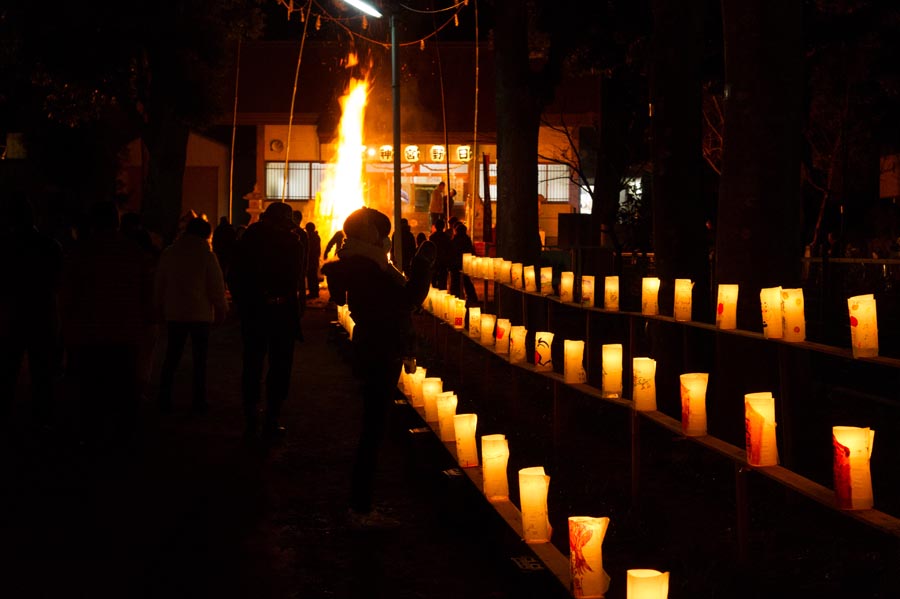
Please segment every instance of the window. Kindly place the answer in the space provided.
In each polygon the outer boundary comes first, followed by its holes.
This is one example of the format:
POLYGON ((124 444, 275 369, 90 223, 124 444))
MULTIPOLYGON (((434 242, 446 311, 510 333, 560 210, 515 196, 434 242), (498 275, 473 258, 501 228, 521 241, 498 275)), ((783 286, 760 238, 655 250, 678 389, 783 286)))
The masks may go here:
POLYGON ((538 164, 538 193, 543 194, 547 203, 568 203, 570 199, 569 195, 570 183, 568 166, 559 164, 538 164))
MULTIPOLYGON (((288 163, 287 190, 283 197, 287 200, 313 200, 320 188, 326 165, 320 162, 309 162, 297 161, 288 163)), ((284 162, 266 162, 266 198, 271 199, 281 199, 284 183, 284 162)))

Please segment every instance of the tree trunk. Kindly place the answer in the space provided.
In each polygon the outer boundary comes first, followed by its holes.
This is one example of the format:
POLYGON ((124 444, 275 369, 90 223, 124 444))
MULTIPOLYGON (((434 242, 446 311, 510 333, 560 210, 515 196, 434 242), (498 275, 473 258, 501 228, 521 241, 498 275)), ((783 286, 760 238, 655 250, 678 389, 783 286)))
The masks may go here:
POLYGON ((759 292, 761 288, 776 286, 798 287, 800 283, 800 258, 802 254, 800 195, 800 125, 803 72, 802 53, 802 5, 798 3, 774 3, 757 0, 725 0, 722 5, 724 33, 726 85, 724 141, 716 245, 716 282, 740 284, 738 307, 738 328, 759 331, 760 313, 759 292))
POLYGON ((694 319, 705 320, 704 316, 710 314, 708 298, 710 272, 705 223, 707 218, 702 199, 702 127, 701 36, 704 1, 653 0, 653 41, 650 84, 653 184, 652 188, 653 236, 657 275, 661 279, 660 306, 664 313, 670 313, 673 303, 675 278, 686 278, 694 281, 694 319))

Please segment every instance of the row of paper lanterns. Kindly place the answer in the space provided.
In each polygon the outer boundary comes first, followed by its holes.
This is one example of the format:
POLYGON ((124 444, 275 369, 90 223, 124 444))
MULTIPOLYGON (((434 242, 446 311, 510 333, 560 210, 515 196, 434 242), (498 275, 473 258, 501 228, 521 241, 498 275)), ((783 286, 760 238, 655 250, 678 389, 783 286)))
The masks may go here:
MULTIPOLYGON (((803 291, 799 288, 762 288, 760 295, 763 329, 766 338, 795 342, 805 341, 806 331, 803 291)), ((471 254, 463 254, 463 270, 469 275, 508 284, 516 288, 549 296, 553 294, 552 282, 553 267, 540 267, 537 278, 535 266, 526 266, 496 257, 478 257, 471 254)), ((854 357, 873 357, 878 355, 878 342, 876 302, 872 294, 847 298, 851 333, 851 344, 854 357)), ((717 290, 716 327, 723 330, 736 329, 736 320, 739 284, 719 284, 717 290)), ((690 279, 675 279, 673 317, 678 321, 692 321, 692 291, 694 284, 690 279)), ((641 313, 645 315, 659 315, 658 298, 660 278, 646 277, 642 278, 641 313)), ((619 311, 619 276, 605 276, 603 309, 611 311, 619 311)), ((569 270, 560 274, 559 298, 562 302, 574 303, 575 274, 569 270)), ((595 277, 583 274, 580 281, 581 305, 590 307, 594 305, 595 277)))
MULTIPOLYGON (((835 426, 833 430, 835 503, 842 509, 865 509, 873 507, 873 498, 869 462, 874 432, 867 428, 835 426), (857 456, 851 461, 844 460, 849 455, 857 456), (845 462, 848 476, 842 474, 845 462)), ((755 466, 773 466, 778 464, 774 397, 770 391, 745 394, 746 455, 748 464, 755 466)), ((468 307, 470 337, 501 355, 507 355, 511 363, 526 363, 525 339, 528 331, 524 326, 510 326, 510 320, 481 312, 480 307, 468 307)), ((687 436, 703 436, 707 434, 706 396, 709 373, 686 373, 680 375, 682 414, 682 432, 687 436)), ((640 411, 656 411, 656 360, 648 357, 633 357, 632 362, 632 399, 634 409, 640 411)), ((601 396, 609 398, 623 397, 623 344, 602 344, 601 396)), ((583 363, 585 341, 581 340, 564 340, 564 358, 563 379, 568 384, 586 383, 586 374, 583 363)), ((553 372, 552 346, 555 335, 548 331, 537 331, 535 335, 534 370, 553 372)), ((457 299, 443 291, 433 291, 431 305, 425 307, 432 311, 450 305, 459 306, 451 300, 457 299)), ((462 328, 462 318, 454 311, 453 327, 462 328)), ((447 309, 442 317, 449 320, 447 309)))
MULTIPOLYGON (((414 373, 402 371, 398 385, 413 407, 424 409, 426 423, 437 424, 438 434, 442 442, 456 444, 457 461, 462 468, 479 467, 479 460, 476 440, 477 414, 455 414, 459 399, 454 392, 443 390, 442 378, 427 376, 427 369, 418 365, 414 373)), ((604 597, 611 579, 603 569, 602 544, 610 521, 608 517, 574 516, 568 518, 569 532, 571 588, 574 597, 604 597)), ((523 537, 527 543, 550 543, 552 533, 547 502, 550 479, 542 466, 521 468, 518 475, 523 537)), ((506 501, 510 498, 507 471, 510 453, 508 442, 504 434, 481 435, 482 492, 489 501, 506 501)), ((646 569, 635 569, 627 571, 627 590, 629 598, 663 599, 667 598, 669 573, 646 569)))

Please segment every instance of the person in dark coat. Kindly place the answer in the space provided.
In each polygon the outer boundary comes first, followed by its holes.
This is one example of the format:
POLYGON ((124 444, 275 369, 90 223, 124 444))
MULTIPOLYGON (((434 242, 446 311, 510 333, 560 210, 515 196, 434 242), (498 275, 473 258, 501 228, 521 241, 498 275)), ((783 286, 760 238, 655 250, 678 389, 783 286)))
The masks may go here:
MULTIPOLYGON (((417 246, 416 240, 412 233, 411 228, 407 219, 402 217, 400 231, 399 233, 400 237, 403 263, 402 270, 405 274, 409 275, 413 258, 416 252, 417 246)), ((396 242, 397 232, 395 231, 392 241, 392 257, 396 257, 396 242)))
POLYGON ((340 229, 334 233, 326 245, 323 255, 323 259, 326 260, 333 249, 336 257, 343 244, 344 236, 344 232, 340 229))
POLYGON ((427 296, 435 252, 433 244, 424 243, 412 261, 409 281, 388 261, 387 254, 391 247, 390 231, 391 225, 387 216, 372 208, 362 208, 353 212, 344 222, 345 242, 337 261, 326 263, 323 267, 332 301, 340 305, 348 305, 355 326, 352 341, 355 371, 361 381, 364 406, 362 427, 352 474, 350 516, 353 523, 363 525, 384 523, 387 519, 373 508, 373 489, 378 447, 383 436, 387 411, 403 364, 408 372, 414 369, 414 338, 411 314, 427 296))
POLYGON ((321 239, 316 229, 315 224, 311 222, 307 222, 305 228, 308 240, 308 253, 306 278, 307 298, 319 298, 319 265, 321 254, 321 239))
POLYGON ((452 259, 450 265, 450 294, 460 297, 460 286, 465 292, 466 306, 475 305, 478 300, 476 290, 469 276, 462 272, 462 257, 464 253, 474 254, 474 245, 467 231, 466 225, 462 223, 457 223, 454 234, 451 240, 451 245, 453 249, 452 259))
POLYGON ((236 230, 229 222, 227 217, 222 216, 212 235, 212 249, 216 256, 223 274, 226 275, 230 266, 232 256, 237 238, 236 230))
POLYGON ((268 356, 268 370, 266 376, 266 401, 263 437, 273 441, 285 433, 279 423, 281 408, 288 395, 294 351, 294 343, 300 329, 300 313, 306 268, 304 249, 295 233, 290 206, 284 203, 277 202, 268 206, 257 223, 250 225, 236 246, 229 277, 229 287, 240 318, 243 349, 242 395, 245 418, 245 436, 250 440, 257 435, 258 415, 264 364, 268 356))
POLYGON ((432 284, 436 289, 442 290, 447 289, 447 281, 452 254, 453 250, 448 236, 445 231, 445 222, 442 218, 438 218, 432 226, 432 233, 429 239, 435 246, 436 252, 436 259, 434 267, 434 276, 432 284))

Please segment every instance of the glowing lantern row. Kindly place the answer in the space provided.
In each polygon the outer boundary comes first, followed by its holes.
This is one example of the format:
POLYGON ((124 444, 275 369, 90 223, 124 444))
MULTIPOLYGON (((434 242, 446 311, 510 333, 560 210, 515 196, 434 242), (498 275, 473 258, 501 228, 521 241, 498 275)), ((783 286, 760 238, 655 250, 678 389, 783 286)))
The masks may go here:
POLYGON ((520 289, 524 288, 524 284, 523 263, 513 263, 511 267, 511 285, 516 288, 520 289))
POLYGON ((595 277, 590 275, 586 275, 581 277, 581 304, 586 307, 593 307, 594 301, 594 287, 595 277))
POLYGON ((537 292, 537 285, 536 280, 535 269, 534 265, 524 266, 525 291, 534 293, 537 292))
POLYGON ((656 397, 655 375, 656 373, 656 360, 645 357, 637 357, 633 359, 633 384, 632 397, 634 404, 634 409, 640 411, 653 411, 657 410, 656 397))
POLYGON ((662 573, 656 570, 646 569, 629 569, 627 573, 626 595, 627 599, 665 599, 668 597, 669 577, 669 572, 662 573))
POLYGON ((778 456, 776 440, 776 424, 774 399, 771 392, 745 393, 745 418, 747 463, 754 466, 773 466, 778 464, 778 456))
POLYGON ((560 273, 560 301, 570 303, 574 302, 574 273, 570 271, 560 273))
POLYGON ((438 417, 439 429, 440 438, 442 442, 455 442, 456 438, 454 423, 458 401, 456 394, 451 391, 447 391, 436 394, 436 405, 438 417))
POLYGON ((875 431, 868 428, 841 426, 834 426, 833 431, 834 463, 834 485, 837 506, 842 509, 853 510, 873 508, 872 482, 869 464, 872 452, 875 431))
POLYGON ((848 298, 852 352, 854 358, 878 356, 878 337, 876 303, 873 294, 857 296, 848 298))
POLYGON ((586 373, 583 364, 583 355, 585 342, 578 340, 564 340, 564 379, 565 383, 578 384, 586 382, 586 373))
POLYGON ((604 297, 604 309, 611 311, 619 311, 619 276, 605 276, 604 297))
POLYGON ((463 468, 478 467, 478 455, 475 437, 477 422, 477 415, 470 413, 468 414, 456 414, 454 417, 454 428, 456 440, 457 463, 463 468))
POLYGON ((552 295, 553 291, 552 282, 552 267, 542 267, 540 270, 540 291, 542 295, 547 296, 552 295))
POLYGON ((616 398, 622 396, 623 387, 622 370, 623 348, 622 344, 604 344, 602 347, 602 366, 601 389, 602 396, 609 398, 616 398))
POLYGON ((489 346, 494 344, 494 329, 496 321, 496 316, 491 314, 481 314, 480 339, 481 344, 489 346))
POLYGON ((437 377, 425 377, 422 383, 422 389, 425 417, 426 422, 435 423, 439 421, 437 406, 437 395, 443 391, 443 383, 441 378, 437 377))
POLYGON ((549 487, 550 477, 546 475, 543 467, 530 467, 519 470, 519 479, 520 501, 524 539, 528 543, 545 543, 550 541, 552 531, 548 516, 547 498, 549 487))
POLYGON ((720 284, 718 287, 718 295, 716 313, 716 329, 731 330, 736 329, 736 312, 738 297, 739 285, 733 284, 720 284))
POLYGON ((502 354, 507 354, 509 351, 509 342, 510 320, 505 318, 498 318, 496 322, 495 333, 495 351, 502 354))
POLYGON ((688 373, 680 375, 681 386, 682 418, 682 431, 687 436, 701 436, 706 435, 707 429, 706 406, 706 392, 709 373, 688 373))
POLYGON ((506 500, 509 496, 509 489, 507 471, 509 456, 509 448, 507 438, 502 434, 482 435, 482 469, 483 491, 488 500, 506 500))
POLYGON ((511 363, 519 363, 526 362, 526 353, 525 342, 527 331, 525 327, 520 325, 510 326, 509 341, 509 359, 511 363))
POLYGON ((603 568, 602 545, 609 523, 609 517, 572 516, 568 518, 570 557, 571 590, 573 597, 583 599, 604 597, 610 585, 610 578, 603 568))
POLYGON ((658 294, 660 283, 660 279, 655 277, 643 277, 642 282, 641 313, 645 315, 659 315, 658 300, 658 294))
POLYGON ((481 318, 480 307, 469 307, 468 311, 469 315, 469 334, 470 338, 481 340, 481 318))
POLYGON ((692 291, 694 284, 690 279, 675 279, 674 313, 673 316, 676 321, 690 321, 692 318, 692 291))
POLYGON ((554 333, 542 331, 535 334, 535 350, 534 361, 536 370, 541 371, 553 371, 553 366, 551 349, 554 333))

